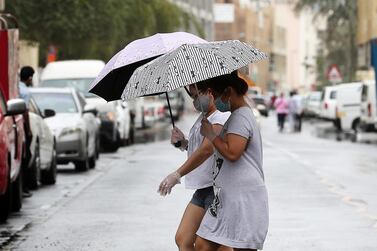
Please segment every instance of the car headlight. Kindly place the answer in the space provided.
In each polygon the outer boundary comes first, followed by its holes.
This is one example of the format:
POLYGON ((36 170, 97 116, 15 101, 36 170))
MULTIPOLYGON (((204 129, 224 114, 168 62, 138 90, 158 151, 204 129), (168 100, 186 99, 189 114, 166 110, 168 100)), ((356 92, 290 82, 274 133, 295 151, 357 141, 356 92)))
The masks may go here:
POLYGON ((81 128, 79 127, 70 127, 68 128, 64 128, 61 132, 59 136, 60 137, 62 137, 70 134, 79 133, 81 132, 81 128))

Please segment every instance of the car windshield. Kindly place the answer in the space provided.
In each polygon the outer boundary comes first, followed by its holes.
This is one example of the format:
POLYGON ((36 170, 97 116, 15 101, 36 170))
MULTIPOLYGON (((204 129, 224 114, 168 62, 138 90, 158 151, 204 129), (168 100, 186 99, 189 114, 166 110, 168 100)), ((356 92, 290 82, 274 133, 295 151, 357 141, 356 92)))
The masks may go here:
POLYGON ((93 97, 97 97, 97 96, 93 94, 88 92, 92 82, 94 81, 94 78, 80 78, 76 79, 56 79, 46 80, 42 81, 41 86, 44 87, 58 87, 56 88, 65 87, 72 87, 81 92, 87 98, 93 97))
POLYGON ((57 113, 77 113, 78 109, 71 93, 49 93, 45 92, 47 93, 32 93, 32 95, 40 110, 51 109, 55 111, 57 113))
POLYGON ((263 98, 259 98, 255 97, 253 99, 256 104, 265 104, 265 102, 263 98))

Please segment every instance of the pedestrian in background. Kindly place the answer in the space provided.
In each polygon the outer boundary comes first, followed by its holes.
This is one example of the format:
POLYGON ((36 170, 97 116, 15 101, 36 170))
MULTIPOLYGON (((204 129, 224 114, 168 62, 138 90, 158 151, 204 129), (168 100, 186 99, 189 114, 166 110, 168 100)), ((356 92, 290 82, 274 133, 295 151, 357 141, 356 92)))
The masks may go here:
POLYGON ((274 104, 276 110, 278 123, 279 130, 281 133, 284 129, 285 120, 288 113, 288 103, 284 97, 284 93, 281 93, 279 97, 280 98, 277 98, 274 104))
POLYGON ((295 117, 297 109, 295 100, 294 99, 295 92, 293 90, 289 92, 288 107, 288 116, 289 132, 294 132, 295 130, 295 117))
MULTIPOLYGON (((215 105, 207 83, 204 82, 197 85, 199 93, 193 84, 189 86, 191 96, 193 99, 193 103, 196 110, 202 113, 191 128, 188 139, 185 139, 183 132, 176 127, 172 130, 171 143, 181 142, 181 150, 187 150, 188 158, 181 167, 171 174, 166 177, 160 184, 159 191, 161 195, 169 194, 174 186, 180 182, 180 177, 185 175, 185 185, 187 189, 196 189, 191 200, 188 204, 182 218, 175 236, 176 243, 180 251, 195 251, 196 232, 206 211, 214 199, 214 195, 212 183, 212 167, 214 160, 213 153, 214 149, 210 141, 204 138, 200 133, 201 122, 204 115, 213 125, 214 131, 219 134, 224 124, 230 115, 229 111, 224 113, 217 110, 215 105)), ((218 250, 227 251, 231 251, 231 248, 222 247, 218 250)))
POLYGON ((231 115, 225 124, 220 135, 215 132, 211 123, 204 117, 202 121, 201 132, 215 147, 215 162, 213 168, 213 183, 215 194, 215 199, 205 215, 197 232, 196 251, 215 251, 221 244, 231 247, 235 250, 253 250, 262 249, 267 234, 269 218, 267 192, 264 181, 262 139, 256 120, 251 109, 245 101, 244 96, 248 90, 247 84, 237 76, 237 71, 232 73, 221 77, 219 81, 214 82, 210 85, 217 109, 221 111, 231 111, 231 115))
POLYGON ((297 132, 301 132, 302 126, 303 107, 303 101, 302 96, 297 93, 297 91, 294 91, 293 100, 295 104, 294 124, 294 131, 297 132))
MULTIPOLYGON (((31 157, 31 152, 30 147, 32 139, 32 134, 30 126, 30 122, 29 118, 28 110, 23 114, 24 124, 25 138, 26 150, 25 157, 26 161, 24 161, 23 166, 23 197, 30 197, 32 196, 27 185, 28 173, 27 164, 31 157)), ((28 107, 31 95, 27 87, 32 87, 33 76, 35 72, 33 68, 29 66, 23 66, 20 71, 19 94, 21 98, 25 101, 27 107, 28 107)))

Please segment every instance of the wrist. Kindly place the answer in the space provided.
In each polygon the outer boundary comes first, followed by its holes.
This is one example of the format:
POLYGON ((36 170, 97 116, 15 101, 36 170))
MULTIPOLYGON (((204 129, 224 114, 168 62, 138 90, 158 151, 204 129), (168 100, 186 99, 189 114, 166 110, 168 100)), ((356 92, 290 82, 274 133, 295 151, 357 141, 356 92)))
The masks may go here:
POLYGON ((217 136, 216 133, 212 132, 208 134, 207 138, 212 142, 216 139, 217 136))

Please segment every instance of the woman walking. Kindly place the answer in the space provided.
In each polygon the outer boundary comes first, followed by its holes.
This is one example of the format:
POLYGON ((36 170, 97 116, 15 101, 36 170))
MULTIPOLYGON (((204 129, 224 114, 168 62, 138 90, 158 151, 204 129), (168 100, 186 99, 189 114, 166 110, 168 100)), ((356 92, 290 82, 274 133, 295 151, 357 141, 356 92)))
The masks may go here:
MULTIPOLYGON (((181 144, 181 150, 188 150, 188 158, 182 166, 176 171, 166 177, 160 184, 159 191, 161 195, 165 195, 171 192, 172 187, 180 182, 180 177, 186 175, 185 180, 185 186, 189 189, 197 189, 187 206, 179 226, 175 237, 176 243, 180 251, 195 251, 194 245, 196 237, 196 232, 205 213, 209 206, 212 202, 214 197, 212 182, 213 147, 210 141, 204 138, 200 133, 201 120, 203 116, 201 114, 191 129, 188 140, 186 140, 184 134, 177 128, 173 128, 171 140, 173 144, 180 140, 181 144)), ((206 83, 203 83, 198 86, 199 94, 194 85, 189 86, 195 109, 203 114, 213 125, 214 132, 219 134, 230 113, 223 113, 216 109, 213 99, 206 83)), ((230 248, 223 247, 219 250, 225 251, 233 250, 230 248)))
POLYGON ((262 142, 260 133, 252 111, 244 99, 244 95, 247 93, 248 87, 246 83, 240 79, 236 71, 231 74, 220 77, 210 85, 217 109, 221 111, 231 110, 231 114, 220 135, 217 134, 209 120, 203 117, 201 131, 203 136, 212 143, 215 149, 215 160, 213 182, 215 198, 205 215, 198 230, 195 246, 197 251, 215 251, 221 245, 229 246, 236 250, 253 250, 262 249, 267 234, 269 218, 267 193, 264 181, 264 175, 262 165, 263 159, 262 142))
POLYGON ((288 114, 288 103, 286 99, 284 97, 284 93, 281 93, 279 98, 277 98, 274 104, 274 105, 276 109, 278 123, 279 131, 282 132, 283 132, 284 128, 284 126, 287 114, 288 114))

